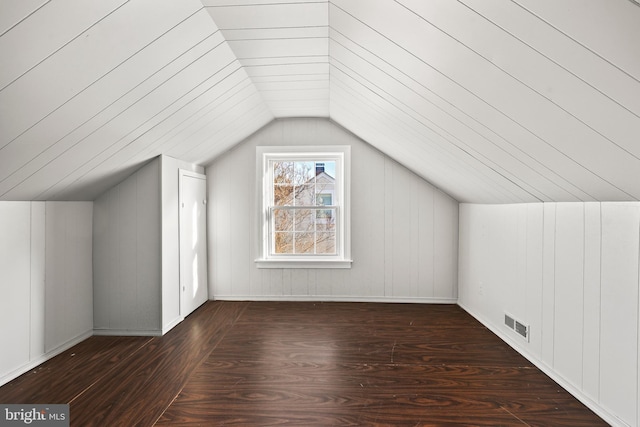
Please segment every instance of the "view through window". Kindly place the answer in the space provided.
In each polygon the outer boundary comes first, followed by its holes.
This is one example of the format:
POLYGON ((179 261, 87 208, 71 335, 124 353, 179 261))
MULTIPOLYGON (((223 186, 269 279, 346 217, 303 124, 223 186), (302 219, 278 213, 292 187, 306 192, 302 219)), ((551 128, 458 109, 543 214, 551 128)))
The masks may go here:
POLYGON ((272 254, 298 254, 335 255, 337 251, 336 234, 337 205, 333 205, 335 190, 335 179, 336 161, 323 159, 315 161, 273 160, 269 163, 272 170, 272 190, 273 198, 270 219, 272 238, 272 254))

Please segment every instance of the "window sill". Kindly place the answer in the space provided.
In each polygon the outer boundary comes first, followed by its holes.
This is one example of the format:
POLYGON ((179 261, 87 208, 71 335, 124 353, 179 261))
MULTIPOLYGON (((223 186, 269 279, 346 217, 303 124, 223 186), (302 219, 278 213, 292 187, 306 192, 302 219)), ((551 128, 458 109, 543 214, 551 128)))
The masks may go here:
POLYGON ((351 267, 353 260, 321 259, 256 259, 255 261, 257 268, 262 269, 294 269, 298 268, 305 269, 347 269, 351 267))

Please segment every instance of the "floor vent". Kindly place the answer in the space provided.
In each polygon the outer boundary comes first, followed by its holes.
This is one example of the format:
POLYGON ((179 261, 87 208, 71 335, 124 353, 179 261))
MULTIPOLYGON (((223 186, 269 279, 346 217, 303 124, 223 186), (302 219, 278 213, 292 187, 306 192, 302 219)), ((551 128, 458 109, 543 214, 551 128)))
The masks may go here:
POLYGON ((513 330, 528 341, 529 341, 529 326, 517 320, 511 315, 505 313, 504 318, 504 323, 508 328, 513 330))

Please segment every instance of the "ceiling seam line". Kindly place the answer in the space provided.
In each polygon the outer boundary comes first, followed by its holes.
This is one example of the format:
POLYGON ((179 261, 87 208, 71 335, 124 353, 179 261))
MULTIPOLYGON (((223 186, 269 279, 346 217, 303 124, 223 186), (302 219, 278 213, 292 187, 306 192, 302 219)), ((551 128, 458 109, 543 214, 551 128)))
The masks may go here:
MULTIPOLYGON (((338 6, 335 6, 346 14, 350 16, 355 20, 361 23, 393 44, 418 60, 442 76, 470 94, 519 126, 554 150, 558 152, 568 159, 570 162, 574 163, 617 190, 634 200, 637 198, 618 187, 578 162, 558 149, 552 144, 542 138, 521 123, 512 118, 499 109, 493 106, 470 90, 434 67, 418 56, 397 43, 374 28, 347 12, 338 6)), ((594 200, 597 199, 582 189, 582 191, 594 200)))
MULTIPOLYGON (((250 87, 252 84, 251 80, 247 77, 223 92, 223 93, 200 108, 193 114, 188 117, 177 124, 154 141, 155 143, 188 121, 194 118, 199 113, 204 113, 195 119, 195 122, 193 122, 182 129, 168 139, 153 149, 159 149, 171 142, 171 138, 175 138, 176 135, 192 126, 196 122, 202 119, 213 110, 221 105, 236 94, 250 87), (216 103, 222 96, 226 96, 232 92, 234 93, 221 103, 217 104, 216 103), (237 86, 241 86, 239 90, 237 86)), ((233 75, 242 70, 243 68, 239 67, 219 81, 198 97, 202 96, 207 92, 233 75)), ((146 150, 146 154, 154 150, 149 150, 149 146, 146 146, 135 154, 137 155, 146 150)), ((175 147, 177 143, 162 151, 169 151, 175 147)), ((195 101, 195 98, 186 105, 181 108, 183 108, 195 101)), ((199 127, 196 132, 201 129, 199 127)))
MULTIPOLYGON (((451 143, 456 148, 478 162, 480 164, 502 177, 526 193, 538 200, 543 201, 538 197, 514 181, 479 159, 463 148, 455 144, 451 143)), ((383 101, 387 100, 385 98, 371 89, 366 87, 359 81, 347 73, 343 73, 347 76, 357 83, 358 83, 366 89, 374 94, 383 101)), ((431 138, 427 138, 441 148, 439 149, 443 154, 446 152, 448 156, 455 158, 455 154, 446 149, 431 138)), ((515 196, 510 189, 504 188, 504 190, 515 196)), ((405 113, 404 114, 421 124, 418 120, 405 113)), ((465 161, 468 166, 472 168, 477 169, 476 167, 472 166, 469 162, 465 161)), ((497 184, 496 181, 485 175, 490 180, 497 184)), ((403 112, 397 106, 393 106, 401 112, 403 112)), ((428 127, 423 124, 423 126, 428 127)))
MULTIPOLYGON (((431 171, 436 171, 440 175, 445 174, 449 177, 448 180, 450 183, 454 179, 456 188, 463 188, 466 193, 472 192, 477 193, 478 189, 471 189, 468 184, 468 181, 464 181, 457 178, 451 178, 453 175, 447 171, 443 170, 440 166, 433 163, 427 163, 427 165, 431 171)), ((354 108, 352 107, 362 105, 372 107, 363 101, 358 100, 357 104, 353 101, 355 98, 349 95, 350 105, 341 108, 353 115, 355 115, 354 111, 359 111, 358 108, 354 108)), ((380 123, 371 124, 366 118, 360 118, 360 121, 363 121, 367 127, 375 130, 379 134, 383 132, 379 129, 380 123)), ((357 136, 378 150, 383 151, 374 143, 376 141, 357 136)), ((480 190, 484 191, 486 197, 496 198, 500 196, 487 191, 485 187, 480 190)), ((413 170, 413 172, 420 176, 436 188, 441 188, 432 183, 430 179, 423 175, 413 170)), ((399 156, 394 156, 387 154, 384 155, 402 164, 406 164, 407 163, 395 159, 399 156)), ((342 101, 337 99, 333 99, 336 106, 345 105, 342 101)), ((403 150, 403 155, 410 157, 416 157, 410 154, 403 150)), ((390 131, 394 131, 389 125, 383 124, 390 131)), ((453 171, 458 177, 457 171, 452 168, 447 168, 453 171)), ((447 194, 451 194, 453 192, 441 189, 447 194)), ((357 135, 359 135, 354 131, 350 131, 357 135)))
MULTIPOLYGON (((234 74, 242 68, 240 66, 228 74, 223 79, 218 81, 213 85, 201 94, 197 96, 186 104, 179 108, 167 117, 163 119, 158 123, 122 147, 110 155, 104 160, 100 162, 100 164, 104 163, 108 161, 130 145, 137 140, 161 124, 165 122, 168 118, 172 116, 184 108, 196 99, 202 96, 207 92, 230 76, 234 74)), ((41 197, 52 188, 72 175, 73 173, 78 171, 81 167, 85 166, 90 161, 94 160, 98 156, 94 156, 93 158, 78 167, 56 183, 48 188, 44 191, 39 194, 38 197, 41 197)), ((76 183, 81 180, 94 170, 90 168, 90 170, 84 173, 65 186, 61 189, 55 192, 52 197, 54 197, 58 194, 68 189, 72 185, 76 183)), ((191 116, 178 124, 173 128, 166 132, 160 137, 163 137, 181 124, 188 120, 191 116)), ((148 145, 142 150, 140 150, 133 155, 134 158, 142 152, 146 150, 148 153, 148 145)), ((232 89, 239 85, 242 82, 239 82, 231 88, 223 93, 226 93, 232 89)), ((214 99, 201 109, 205 108, 216 101, 214 99)), ((223 67, 220 71, 226 68, 230 65, 236 61, 233 61, 223 67)))
MULTIPOLYGON (((105 77, 154 43, 195 15, 200 9, 199 10, 190 15, 177 24, 167 30, 122 61, 114 67, 100 76, 57 107, 38 120, 6 144, 0 148, 0 151, 34 127, 50 116, 72 100, 76 98, 105 77)), ((210 34, 207 38, 217 33, 217 30, 210 34)))
POLYGON ((551 23, 542 17, 526 7, 514 0, 509 0, 517 6, 524 10, 546 24, 578 45, 582 46, 585 49, 609 64, 634 80, 640 84, 640 79, 637 78, 629 72, 618 66, 597 52, 580 42, 551 23))
POLYGON ((555 60, 545 54, 510 31, 488 18, 486 16, 472 8, 460 0, 456 0, 477 15, 481 17, 490 24, 498 28, 502 31, 537 53, 549 61, 562 69, 574 77, 590 87, 622 108, 640 119, 640 115, 635 112, 587 81, 555 60))
MULTIPOLYGON (((260 103, 251 108, 245 115, 239 116, 234 119, 221 129, 216 130, 213 135, 217 134, 226 129, 230 127, 237 121, 244 118, 247 114, 256 109, 260 107, 266 107, 264 104, 260 103)), ((258 92, 253 92, 237 102, 229 108, 225 110, 223 114, 227 114, 239 105, 245 101, 251 98, 256 96, 260 96, 258 92)), ((199 147, 203 144, 210 140, 212 134, 210 134, 204 137, 203 137, 201 141, 195 145, 191 147, 185 152, 181 155, 186 155, 199 147)), ((214 118, 219 120, 219 117, 214 118)))
MULTIPOLYGON (((176 57, 140 82, 92 116, 57 140, 48 146, 34 157, 12 172, 12 173, 0 180, 0 184, 15 174, 23 167, 27 165, 40 156, 44 154, 70 135, 85 125, 122 99, 131 93, 154 76, 176 61, 188 52, 217 33, 211 33, 196 44, 176 57)), ((121 66, 132 58, 133 56, 119 64, 89 86, 84 89, 73 97, 62 104, 34 125, 35 126, 42 121, 63 107, 89 88, 121 66)), ((29 130, 28 128, 23 134, 29 130)))
POLYGON ((398 4, 428 24, 460 45, 484 60, 489 64, 506 75, 542 98, 546 100, 571 117, 595 133, 599 135, 604 139, 626 153, 638 160, 640 160, 639 156, 630 151, 587 123, 582 119, 549 97, 539 91, 497 64, 476 50, 425 18, 418 13, 398 1, 400 0, 393 0, 398 4))
POLYGON ((52 0, 47 0, 42 4, 35 9, 28 13, 27 15, 20 19, 15 23, 9 26, 7 29, 0 33, 0 37, 4 36, 7 33, 12 30, 26 20, 36 13, 42 8, 49 4, 52 0))
MULTIPOLYGON (((34 65, 30 67, 0 89, 0 93, 1 92, 14 83, 42 63, 54 55, 79 38, 85 33, 97 25, 101 22, 109 17, 114 13, 127 4, 131 0, 126 0, 126 1, 84 29, 75 36, 57 48, 47 55, 41 60, 34 65)), ((50 1, 42 5, 41 7, 46 6, 50 1)), ((1 37, 5 34, 3 32, 0 36, 1 37)))
MULTIPOLYGON (((413 117, 395 106, 399 111, 410 117, 420 125, 430 130, 440 137, 448 144, 457 148, 488 168, 504 178, 531 196, 541 201, 542 199, 531 192, 534 189, 529 190, 525 189, 521 184, 517 183, 505 175, 508 171, 500 172, 496 169, 497 165, 491 166, 486 162, 480 159, 478 156, 471 153, 468 148, 462 148, 466 144, 458 138, 452 135, 452 138, 458 140, 463 146, 456 144, 434 130, 428 125, 413 117)), ((425 120, 430 121, 429 119, 423 116, 412 108, 408 106, 403 102, 386 91, 373 83, 356 72, 357 75, 361 77, 376 88, 403 105, 425 120)), ((386 98, 375 92, 371 89, 365 87, 363 83, 359 80, 354 78, 350 74, 342 72, 358 83, 362 86, 376 94, 379 98, 386 100, 386 98)), ((549 198, 545 193, 537 189, 534 190, 549 198)), ((343 65, 341 61, 335 60, 336 61, 343 65)), ((350 67, 345 67, 352 71, 353 71, 350 67)), ((443 129, 444 132, 448 133, 448 132, 443 129)), ((439 145, 436 141, 432 141, 439 145)), ((486 160, 489 161, 488 157, 486 160)))
MULTIPOLYGON (((544 165, 532 156, 510 142, 506 138, 502 136, 474 118, 470 115, 451 103, 417 80, 403 72, 392 64, 388 62, 384 59, 340 32, 334 29, 337 33, 385 63, 423 88, 456 110, 460 112, 474 122, 478 124, 505 142, 516 150, 546 169, 550 172, 570 185, 572 184, 556 172, 544 165)), ((332 40, 372 65, 384 72, 381 68, 373 64, 339 42, 332 38, 332 40)), ((428 101, 443 112, 463 124, 463 122, 432 102, 428 101)), ((571 191, 554 182, 553 183, 578 199, 581 199, 571 191)), ((574 189, 584 193, 590 197, 594 198, 579 188, 574 189)), ((424 99, 426 99, 413 89, 408 88, 424 99)), ((485 102, 492 110, 496 108, 485 102)), ((532 134, 535 138, 540 139, 537 135, 532 134)), ((477 98, 472 92, 467 91, 473 96, 477 98)), ((505 117, 512 121, 514 120, 505 115, 505 117)), ((513 121, 516 125, 520 126, 517 122, 513 121)), ((478 132, 472 129, 476 133, 480 135, 478 132)), ((497 112, 501 111, 496 109, 497 112)), ((470 126, 464 125, 470 128, 470 126)))
POLYGON ((232 8, 255 7, 283 6, 288 6, 293 5, 297 6, 301 5, 318 4, 323 4, 328 1, 300 1, 298 2, 283 2, 261 3, 249 3, 243 4, 221 5, 212 5, 202 6, 205 8, 232 8))
MULTIPOLYGON (((560 188, 569 194, 577 198, 577 196, 562 186, 554 182, 520 159, 497 144, 440 107, 404 83, 400 81, 376 65, 372 63, 356 53, 352 50, 336 40, 332 40, 337 43, 345 49, 369 64, 376 69, 398 83, 405 87, 410 91, 436 108, 462 125, 481 138, 519 163, 525 166, 544 180, 560 188)), ((500 138, 502 139, 515 149, 523 154, 538 164, 544 167, 543 165, 527 153, 523 152, 520 148, 514 146, 503 138, 496 134, 500 138)), ((567 181, 555 172, 545 167, 550 172, 565 181, 567 181)), ((345 36, 348 39, 365 50, 369 51, 357 43, 345 36)), ((543 196, 548 197, 544 192, 538 190, 543 196)), ((334 60, 340 61, 334 58, 334 60)))
MULTIPOLYGON (((194 63, 220 46, 224 44, 224 40, 217 45, 200 56, 187 65, 176 72, 154 88, 149 91, 127 107, 84 137, 77 141, 50 160, 44 165, 35 170, 35 171, 18 183, 0 195, 2 197, 30 178, 49 164, 61 157, 62 155, 78 145, 120 116, 137 104, 167 82, 176 76, 194 63)), ((33 158, 28 162, 25 165, 30 163, 48 151, 73 132, 97 116, 109 107, 109 105, 95 115, 90 119, 56 142, 45 149, 37 156, 33 158)), ((118 98, 114 103, 118 101, 135 89, 135 88, 118 98)), ((141 84, 150 79, 157 72, 140 83, 141 84)), ((172 63, 182 55, 181 55, 170 62, 172 63)))

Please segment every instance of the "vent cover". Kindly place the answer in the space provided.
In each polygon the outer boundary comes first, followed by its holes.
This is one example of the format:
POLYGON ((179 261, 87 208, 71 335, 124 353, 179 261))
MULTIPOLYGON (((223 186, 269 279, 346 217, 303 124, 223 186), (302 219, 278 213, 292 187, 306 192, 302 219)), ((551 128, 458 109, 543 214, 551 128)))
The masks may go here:
POLYGON ((507 314, 505 314, 505 319, 504 321, 506 326, 507 326, 511 329, 515 329, 515 321, 512 317, 507 314))
POLYGON ((506 313, 504 315, 504 323, 509 329, 513 330, 528 341, 529 341, 529 326, 517 320, 512 316, 506 313))
POLYGON ((529 337, 528 336, 528 327, 520 322, 516 320, 515 325, 515 331, 519 334, 525 338, 529 337))

